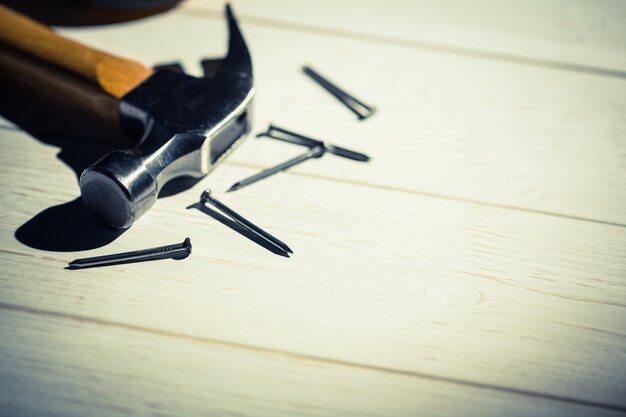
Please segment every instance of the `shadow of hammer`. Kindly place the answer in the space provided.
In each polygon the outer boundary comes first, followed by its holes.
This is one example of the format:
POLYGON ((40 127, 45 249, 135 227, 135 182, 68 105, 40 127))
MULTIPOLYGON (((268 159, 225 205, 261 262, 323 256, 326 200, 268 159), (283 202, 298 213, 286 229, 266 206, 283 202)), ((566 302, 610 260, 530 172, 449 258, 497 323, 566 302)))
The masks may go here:
POLYGON ((51 29, 0 4, 0 40, 13 47, 94 81, 107 93, 119 100, 120 127, 124 133, 139 144, 133 148, 110 153, 85 170, 80 177, 80 189, 85 204, 105 223, 115 228, 128 228, 154 204, 163 185, 173 178, 184 176, 199 178, 205 176, 236 147, 251 129, 251 102, 254 94, 251 58, 230 6, 225 6, 229 33, 228 53, 212 76, 201 78, 192 77, 181 72, 154 71, 136 62, 108 54, 85 46, 55 34, 51 29))

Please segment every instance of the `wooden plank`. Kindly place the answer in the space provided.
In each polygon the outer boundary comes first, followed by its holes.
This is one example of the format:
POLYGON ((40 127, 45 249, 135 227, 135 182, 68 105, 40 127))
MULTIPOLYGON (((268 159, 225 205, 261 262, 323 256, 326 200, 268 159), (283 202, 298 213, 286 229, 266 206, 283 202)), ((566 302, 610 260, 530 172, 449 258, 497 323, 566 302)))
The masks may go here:
MULTIPOLYGON (((35 414, 43 397, 62 416, 98 406, 104 415, 186 411, 219 414, 290 414, 305 407, 310 414, 425 414, 514 414, 556 415, 625 412, 626 243, 624 227, 545 215, 541 212, 624 225, 626 211, 624 149, 624 82, 617 78, 489 59, 479 54, 440 54, 451 50, 420 47, 413 42, 372 42, 372 38, 269 24, 250 15, 243 27, 254 52, 257 81, 256 125, 260 130, 269 120, 373 154, 373 163, 361 165, 328 157, 229 196, 223 200, 290 244, 297 252, 291 260, 276 257, 197 211, 183 211, 207 185, 219 191, 252 172, 300 151, 256 140, 238 151, 234 160, 190 191, 160 201, 151 213, 117 239, 94 227, 88 229, 75 211, 53 207, 78 197, 75 173, 57 159, 57 147, 46 146, 9 129, 0 129, 0 202, 1 326, 0 350, 1 404, 8 403, 16 413, 35 414), (195 250, 189 260, 150 263, 87 271, 62 270, 72 258, 176 242, 191 235, 195 250), (375 117, 361 124, 297 71, 304 59, 381 109, 375 117), (71 252, 51 252, 52 243, 75 249, 71 252), (113 240, 107 247, 81 253, 81 246, 99 246, 113 240), (116 404, 119 397, 128 398, 128 410, 116 404), (71 354, 49 348, 65 346, 71 354), (483 398, 493 399, 484 412, 483 398)), ((141 22, 96 30, 76 29, 67 33, 100 47, 154 63, 180 57, 190 69, 202 55, 223 53, 223 19, 174 14, 141 22)), ((609 49, 591 48, 608 57, 615 43, 597 40, 609 49)), ((62 160, 80 152, 67 145, 62 160)))
MULTIPOLYGON (((284 127, 369 153, 374 158, 370 164, 359 164, 328 156, 323 169, 315 164, 306 164, 295 171, 315 176, 425 194, 624 225, 626 221, 626 169, 626 120, 623 116, 626 98, 622 79, 441 54, 402 47, 251 25, 243 27, 254 56, 258 93, 255 110, 255 129, 262 130, 271 120, 284 127), (308 61, 358 96, 379 106, 379 112, 370 120, 357 124, 352 114, 299 72, 299 66, 308 61)), ((176 14, 171 14, 132 25, 86 31, 74 30, 67 33, 96 45, 152 63, 181 58, 188 68, 197 70, 197 62, 203 54, 218 55, 223 48, 223 21, 176 14), (146 33, 159 35, 159 48, 146 48, 146 33)), ((232 161, 259 168, 275 164, 300 151, 288 145, 269 145, 266 140, 253 142, 233 155, 232 161)))
POLYGON ((2 310, 0 317, 0 403, 2 415, 91 416, 186 415, 259 416, 304 415, 379 416, 383 415, 406 416, 418 414, 426 416, 464 415, 469 416, 585 416, 589 413, 600 416, 618 415, 614 412, 539 398, 530 399, 517 395, 365 369, 240 348, 172 335, 127 328, 123 325, 96 323, 79 319, 49 315, 44 310, 2 310))
MULTIPOLYGON (((383 2, 354 0, 338 2, 327 0, 304 3, 297 3, 281 0, 258 2, 251 0, 236 0, 233 5, 243 22, 292 30, 345 37, 491 59, 512 61, 524 64, 559 68, 622 77, 626 76, 626 29, 623 24, 626 13, 625 3, 618 0, 606 0, 590 2, 582 0, 534 0, 515 3, 506 3, 495 0, 476 0, 469 2, 458 0, 446 0, 437 2, 397 0, 383 2)), ((207 11, 212 17, 222 13, 223 3, 216 1, 193 0, 183 3, 183 9, 195 14, 207 11)))
MULTIPOLYGON (((203 186, 218 190, 253 171, 227 164, 191 190, 159 201, 149 214, 104 249, 82 252, 51 252, 29 248, 15 240, 13 233, 40 211, 73 199, 79 194, 74 173, 54 157, 57 151, 16 132, 12 136, 3 132, 0 172, 3 211, 0 261, 3 266, 0 297, 2 303, 142 327, 344 363, 451 380, 468 385, 477 383, 540 395, 551 395, 570 401, 585 401, 624 411, 626 312, 626 228, 461 202, 287 174, 222 198, 226 203, 288 243, 296 252, 291 260, 275 256, 197 211, 184 211, 184 207, 196 202, 203 186), (189 260, 156 262, 80 271, 62 269, 73 258, 176 242, 190 235, 195 248, 189 260)), ((49 211, 30 223, 32 228, 55 224, 39 239, 70 241, 85 232, 80 220, 70 215, 53 217, 49 211)), ((92 230, 94 240, 103 231, 92 230)), ((36 233, 30 245, 39 244, 36 233)))

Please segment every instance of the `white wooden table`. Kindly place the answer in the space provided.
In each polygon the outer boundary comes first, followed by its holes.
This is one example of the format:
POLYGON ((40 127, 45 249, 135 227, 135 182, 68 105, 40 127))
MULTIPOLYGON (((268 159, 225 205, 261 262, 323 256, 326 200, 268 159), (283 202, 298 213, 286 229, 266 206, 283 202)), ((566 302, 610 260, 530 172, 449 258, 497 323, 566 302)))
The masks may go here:
MULTIPOLYGON (((605 416, 626 414, 626 3, 622 1, 540 0, 507 3, 493 0, 457 1, 329 1, 300 2, 240 0, 234 6, 253 55, 256 85, 255 133, 270 122, 370 154, 373 161, 364 165, 329 155, 231 194, 222 194, 234 182, 303 151, 291 146, 252 138, 221 167, 188 191, 161 200, 132 228, 104 247, 74 252, 39 250, 16 239, 16 231, 45 211, 76 199, 80 195, 75 173, 57 157, 59 149, 39 141, 5 121, 0 127, 1 242, 0 252, 0 416, 190 416, 194 415, 481 416, 605 416), (296 253, 289 259, 274 255, 197 210, 186 210, 208 186, 227 204, 288 243, 296 253), (63 269, 71 259, 180 242, 190 235, 194 253, 185 261, 163 261, 78 271, 63 269), (363 123, 299 71, 306 62, 380 110, 363 123)), ((150 64, 180 59, 196 75, 200 57, 223 54, 226 35, 221 3, 196 0, 158 17, 113 26, 63 30, 69 37, 150 64)), ((66 219, 66 234, 85 233, 66 219)))

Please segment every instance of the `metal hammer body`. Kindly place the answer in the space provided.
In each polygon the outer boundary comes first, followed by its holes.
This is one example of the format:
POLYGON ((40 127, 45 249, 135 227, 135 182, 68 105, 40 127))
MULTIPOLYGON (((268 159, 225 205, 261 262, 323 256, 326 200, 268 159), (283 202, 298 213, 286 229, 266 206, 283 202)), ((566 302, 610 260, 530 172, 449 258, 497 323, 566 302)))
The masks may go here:
POLYGON ((173 178, 183 176, 201 177, 207 174, 236 147, 251 129, 251 104, 254 93, 251 58, 234 16, 228 5, 226 11, 229 33, 228 53, 215 73, 210 77, 197 78, 181 73, 162 71, 155 72, 137 63, 94 50, 56 35, 48 28, 0 5, 0 40, 54 64, 80 74, 98 83, 105 92, 119 99, 120 126, 123 132, 138 143, 133 149, 112 152, 84 171, 80 179, 81 194, 85 203, 102 221, 115 228, 127 228, 154 204, 163 185, 173 178))

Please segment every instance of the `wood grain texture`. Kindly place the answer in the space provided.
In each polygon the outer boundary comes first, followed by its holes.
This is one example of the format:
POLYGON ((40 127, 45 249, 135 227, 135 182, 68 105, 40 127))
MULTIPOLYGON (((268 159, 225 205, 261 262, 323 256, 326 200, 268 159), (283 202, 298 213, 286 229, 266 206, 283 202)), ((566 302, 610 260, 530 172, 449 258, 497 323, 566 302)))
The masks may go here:
MULTIPOLYGON (((10 234, 4 235, 1 302, 220 341, 271 351, 285 352, 398 373, 523 392, 530 396, 550 395, 566 401, 581 401, 612 409, 626 410, 624 360, 626 273, 626 230, 620 227, 478 205, 286 174, 223 198, 226 203, 290 244, 296 253, 291 260, 275 256, 198 211, 182 211, 196 201, 204 185, 219 190, 253 171, 226 165, 192 190, 157 202, 151 213, 103 250, 81 253, 81 257, 176 242, 190 235, 195 249, 187 261, 158 262, 81 271, 62 270, 67 262, 80 254, 41 252, 19 245, 10 234)), ((14 166, 12 175, 30 176, 35 166, 50 173, 29 191, 4 180, 5 198, 12 202, 1 221, 3 230, 15 230, 41 210, 74 199, 79 193, 73 174, 54 159, 55 150, 43 147, 17 131, 12 134, 22 138, 5 141, 5 152, 0 167, 14 166), (39 195, 50 188, 57 193, 39 195)), ((81 233, 78 223, 68 233, 81 233)), ((1 169, 0 178, 9 178, 8 173, 1 169)))
MULTIPOLYGON (((457 3, 398 5, 379 15, 373 7, 362 7, 342 33, 332 15, 320 25, 316 7, 332 12, 323 0, 313 8, 288 2, 270 18, 251 3, 241 2, 244 33, 253 53, 256 80, 255 129, 262 130, 268 121, 372 155, 372 163, 360 164, 328 156, 231 194, 222 194, 234 182, 302 150, 265 139, 250 139, 222 166, 191 189, 161 200, 129 231, 115 233, 96 224, 80 202, 77 175, 105 149, 63 142, 41 142, 0 121, 0 415, 388 415, 553 416, 626 414, 626 164, 626 98, 620 64, 607 63, 620 42, 619 10, 571 2, 572 10, 587 11, 567 23, 580 28, 589 41, 569 44, 559 66, 533 64, 562 43, 567 30, 553 22, 564 3, 555 1, 510 6, 519 26, 511 25, 502 6, 479 0, 474 5, 493 5, 489 12, 477 13, 457 3), (228 205, 290 245, 296 253, 289 259, 278 257, 190 206, 208 186, 228 205), (63 269, 71 259, 180 242, 189 235, 194 246, 190 258, 76 271, 63 269), (299 72, 307 62, 359 97, 380 107, 375 117, 361 123, 299 72), (444 14, 468 43, 457 44, 454 37, 438 39, 436 23, 427 44, 444 43, 448 48, 418 46, 425 32, 405 25, 416 6, 426 20, 444 14), (503 51, 476 41, 480 29, 516 48, 509 52, 527 60, 493 58, 503 51), (595 33, 587 24, 602 15, 608 28, 595 33), (384 13, 396 15, 397 24, 389 25, 384 13), (457 49, 482 50, 482 56, 457 49), (582 65, 607 71, 580 70, 582 65)), ((193 2, 169 14, 122 26, 66 30, 62 33, 95 47, 153 64, 178 60, 197 75, 199 58, 224 54, 226 34, 220 7, 193 2)))
POLYGON ((169 416, 192 415, 251 416, 297 415, 310 416, 411 416, 418 410, 422 416, 442 416, 462 414, 466 416, 556 416, 560 415, 585 416, 590 412, 598 416, 614 416, 618 413, 540 399, 528 400, 515 395, 363 369, 359 369, 272 353, 245 349, 188 338, 183 338, 64 317, 50 316, 41 311, 3 310, 0 319, 0 328, 4 337, 0 341, 0 403, 2 415, 41 415, 44 409, 47 416, 123 416, 150 415, 169 416))
MULTIPOLYGON (((508 61, 526 65, 566 69, 572 71, 622 77, 626 76, 626 29, 623 24, 626 13, 626 7, 621 0, 605 0, 590 2, 583 0, 534 0, 517 3, 507 3, 495 0, 445 0, 434 3, 424 0, 411 1, 395 0, 382 2, 375 0, 360 1, 352 0, 339 2, 328 0, 313 2, 293 2, 282 0, 259 2, 252 0, 234 0, 233 5, 244 23, 333 36, 360 39, 376 43, 391 44, 487 59, 508 61)), ((220 1, 190 0, 182 4, 184 8, 194 14, 205 12, 217 17, 221 12, 223 5, 220 1)))
MULTIPOLYGON (((255 102, 255 126, 260 132, 270 120, 281 126, 367 153, 373 158, 369 165, 360 165, 329 156, 329 169, 321 170, 314 164, 306 164, 295 171, 309 175, 418 193, 616 224, 626 225, 626 195, 615 190, 626 189, 626 90, 622 79, 470 58, 330 36, 324 36, 250 24, 243 29, 253 54, 258 95, 255 102), (301 73, 300 66, 308 62, 347 90, 379 107, 379 113, 362 123, 356 123, 354 116, 333 98, 301 73)), ((174 14, 126 27, 79 34, 93 45, 111 45, 118 53, 137 57, 146 62, 182 57, 187 69, 197 72, 200 57, 223 54, 225 40, 222 18, 213 20, 202 17, 174 14), (158 51, 143 47, 143 32, 163 33, 158 51)), ((301 151, 288 145, 269 144, 264 140, 250 145, 233 155, 232 161, 259 169, 283 161, 301 151)))

